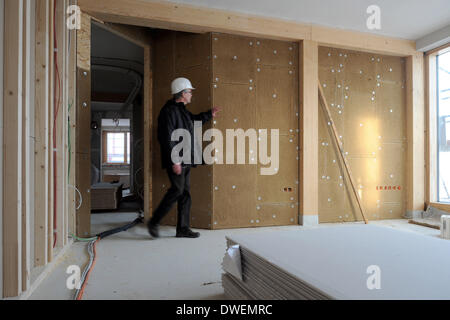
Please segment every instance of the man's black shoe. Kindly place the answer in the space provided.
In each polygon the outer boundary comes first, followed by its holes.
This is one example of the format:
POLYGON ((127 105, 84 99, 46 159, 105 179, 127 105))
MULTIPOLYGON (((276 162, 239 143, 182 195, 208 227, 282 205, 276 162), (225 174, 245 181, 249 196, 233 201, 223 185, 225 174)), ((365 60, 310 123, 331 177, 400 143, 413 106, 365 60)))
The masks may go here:
POLYGON ((200 237, 200 233, 196 232, 194 232, 190 229, 185 229, 177 231, 176 236, 178 238, 196 238, 200 237))
POLYGON ((147 227, 148 225, 148 230, 151 236, 155 238, 158 238, 159 236, 159 229, 158 225, 150 223, 152 222, 150 221, 149 220, 147 227))

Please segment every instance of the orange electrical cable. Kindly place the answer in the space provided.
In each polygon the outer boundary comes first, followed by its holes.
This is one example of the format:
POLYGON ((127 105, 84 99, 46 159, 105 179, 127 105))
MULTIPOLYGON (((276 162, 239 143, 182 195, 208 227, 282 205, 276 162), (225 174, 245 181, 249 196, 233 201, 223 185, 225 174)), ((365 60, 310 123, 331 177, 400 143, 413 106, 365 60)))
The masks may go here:
POLYGON ((77 300, 82 300, 83 294, 89 278, 90 274, 94 268, 94 265, 95 267, 97 257, 96 252, 96 246, 99 241, 100 241, 100 236, 95 242, 93 247, 94 257, 93 263, 91 267, 86 276, 86 278, 78 295, 76 299, 77 300))

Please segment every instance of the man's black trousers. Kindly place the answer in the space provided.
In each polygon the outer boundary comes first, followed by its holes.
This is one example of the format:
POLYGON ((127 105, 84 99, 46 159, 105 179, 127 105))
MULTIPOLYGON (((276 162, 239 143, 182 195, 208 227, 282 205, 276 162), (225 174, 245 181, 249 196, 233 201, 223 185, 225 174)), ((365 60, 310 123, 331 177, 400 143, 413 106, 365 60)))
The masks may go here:
POLYGON ((163 217, 167 215, 176 201, 178 204, 178 210, 177 231, 189 228, 191 202, 190 187, 190 167, 183 167, 181 175, 177 175, 173 172, 172 168, 168 168, 167 171, 171 184, 170 188, 155 211, 151 220, 151 224, 159 224, 163 217))

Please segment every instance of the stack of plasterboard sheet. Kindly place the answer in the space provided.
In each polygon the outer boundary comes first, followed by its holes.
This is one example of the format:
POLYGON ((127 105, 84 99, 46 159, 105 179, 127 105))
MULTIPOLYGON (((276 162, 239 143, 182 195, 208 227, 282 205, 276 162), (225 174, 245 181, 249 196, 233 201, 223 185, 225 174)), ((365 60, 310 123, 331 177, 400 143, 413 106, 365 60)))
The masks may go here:
POLYGON ((236 263, 241 263, 239 267, 230 268, 231 257, 224 258, 223 286, 226 295, 231 299, 356 299, 450 299, 450 241, 431 236, 379 226, 354 224, 342 226, 322 227, 289 231, 270 231, 263 233, 257 232, 244 235, 234 235, 227 237, 228 249, 239 247, 240 257, 236 263), (235 272, 226 270, 241 270, 235 272))

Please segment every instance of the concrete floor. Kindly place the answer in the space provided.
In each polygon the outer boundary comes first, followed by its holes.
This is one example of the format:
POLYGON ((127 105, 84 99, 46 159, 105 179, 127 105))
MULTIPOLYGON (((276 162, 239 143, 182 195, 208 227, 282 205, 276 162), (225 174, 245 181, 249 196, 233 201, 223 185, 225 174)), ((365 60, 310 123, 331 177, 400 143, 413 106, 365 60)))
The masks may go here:
MULTIPOLYGON (((301 230, 306 227, 299 226, 222 230, 215 231, 199 230, 201 237, 197 239, 179 239, 174 237, 176 230, 172 227, 161 226, 161 238, 154 240, 149 236, 143 224, 125 232, 111 236, 99 242, 97 246, 97 263, 89 279, 84 296, 84 300, 111 299, 169 299, 192 300, 225 299, 221 285, 222 261, 226 247, 225 236, 239 233, 260 232, 268 233, 275 230, 301 230)), ((86 243, 76 242, 69 248, 56 267, 31 295, 29 299, 41 300, 46 299, 65 300, 72 299, 74 291, 66 289, 66 281, 69 275, 65 273, 68 266, 77 265, 83 269, 88 259, 86 243)), ((137 213, 114 213, 110 214, 92 214, 92 230, 94 234, 129 223, 137 217, 137 213)), ((411 224, 404 220, 385 220, 370 222, 377 225, 419 233, 428 236, 438 237, 441 231, 411 224)), ((327 227, 331 224, 320 224, 319 228, 327 227)))

